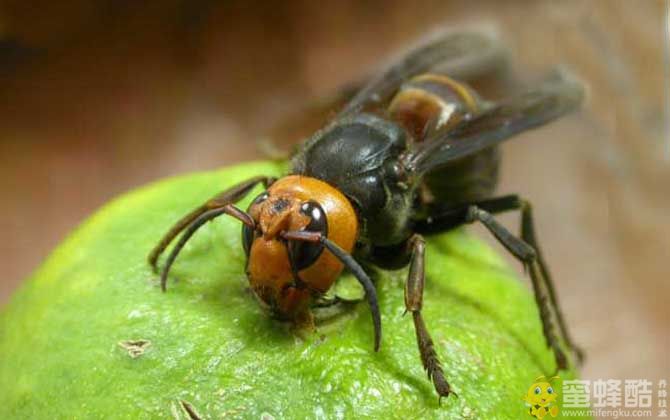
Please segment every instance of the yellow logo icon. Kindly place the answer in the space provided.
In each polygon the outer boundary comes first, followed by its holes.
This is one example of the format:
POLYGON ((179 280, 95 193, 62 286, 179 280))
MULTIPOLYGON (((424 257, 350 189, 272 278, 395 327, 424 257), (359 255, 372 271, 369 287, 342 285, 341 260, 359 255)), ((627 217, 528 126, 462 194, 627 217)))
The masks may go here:
POLYGON ((557 399, 559 395, 552 384, 555 380, 560 379, 557 375, 549 379, 544 376, 539 376, 529 388, 523 399, 529 411, 529 415, 537 419, 542 419, 548 415, 555 418, 558 414, 559 410, 557 399))

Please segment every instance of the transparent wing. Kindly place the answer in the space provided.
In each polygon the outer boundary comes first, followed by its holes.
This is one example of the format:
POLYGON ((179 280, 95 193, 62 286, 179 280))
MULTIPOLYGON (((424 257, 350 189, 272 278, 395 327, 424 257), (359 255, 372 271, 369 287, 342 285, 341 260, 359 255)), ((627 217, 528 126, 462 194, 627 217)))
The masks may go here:
POLYGON ((403 158, 403 163, 408 170, 420 175, 427 173, 434 169, 497 144, 519 133, 545 124, 579 108, 584 96, 584 90, 581 84, 563 72, 556 74, 539 86, 522 94, 498 103, 482 113, 462 123, 452 130, 435 134, 433 138, 428 138, 403 158))
POLYGON ((506 61, 506 52, 499 42, 487 35, 480 33, 459 32, 444 35, 412 51, 393 63, 390 67, 375 77, 347 103, 337 116, 341 117, 359 112, 366 108, 383 103, 393 95, 404 81, 416 75, 430 71, 446 74, 456 79, 465 80, 481 76, 497 69, 506 61))

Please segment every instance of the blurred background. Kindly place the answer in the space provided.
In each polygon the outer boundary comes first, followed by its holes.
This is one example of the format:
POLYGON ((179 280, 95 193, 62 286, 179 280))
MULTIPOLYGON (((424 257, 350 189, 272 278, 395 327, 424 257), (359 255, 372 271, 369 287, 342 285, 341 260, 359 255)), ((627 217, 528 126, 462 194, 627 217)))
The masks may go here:
MULTIPOLYGON (((434 30, 478 27, 495 28, 510 48, 513 71, 536 80, 556 64, 566 64, 589 86, 589 100, 581 113, 505 144, 501 192, 518 192, 534 203, 540 237, 554 275, 566 315, 578 342, 587 350, 588 359, 583 371, 585 378, 667 378, 669 373, 670 222, 670 144, 668 40, 668 2, 652 0, 528 1, 328 1, 253 2, 169 0, 158 2, 72 0, 65 2, 3 0, 0 6, 0 224, 3 237, 0 243, 0 304, 70 231, 99 206, 120 193, 162 177, 262 158, 256 140, 271 135, 284 119, 316 99, 333 94, 339 86, 370 73, 377 66, 434 30)), ((517 216, 505 216, 502 220, 516 231, 517 216)), ((283 132, 286 138, 296 142, 301 135, 283 132)))

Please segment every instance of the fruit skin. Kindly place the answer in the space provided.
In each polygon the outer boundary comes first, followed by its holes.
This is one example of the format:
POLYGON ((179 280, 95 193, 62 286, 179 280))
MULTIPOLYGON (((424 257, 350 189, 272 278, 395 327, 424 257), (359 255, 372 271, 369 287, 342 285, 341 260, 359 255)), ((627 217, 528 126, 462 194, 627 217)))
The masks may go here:
MULTIPOLYGON (((174 266, 167 293, 162 293, 145 257, 162 234, 180 215, 222 189, 254 174, 281 175, 284 165, 258 161, 212 172, 188 175, 151 184, 113 200, 72 233, 18 291, 0 314, 0 418, 188 418, 179 401, 187 401, 202 417, 237 417, 260 418, 264 413, 279 418, 389 417, 394 418, 526 418, 528 414, 521 398, 534 377, 553 371, 553 357, 545 346, 534 300, 516 276, 489 248, 460 229, 434 238, 428 242, 426 293, 423 312, 452 387, 459 397, 443 400, 441 408, 420 364, 411 318, 403 316, 403 281, 406 271, 386 272, 376 271, 384 334, 380 353, 372 352, 373 336, 367 305, 361 304, 334 321, 321 324, 317 333, 295 333, 286 325, 267 317, 248 291, 239 223, 224 216, 203 227, 185 248, 174 266), (118 342, 142 339, 152 343, 135 359, 118 342)), ((338 287, 344 292, 357 293, 349 276, 345 276, 338 287)), ((253 194, 239 206, 245 209, 253 194)))

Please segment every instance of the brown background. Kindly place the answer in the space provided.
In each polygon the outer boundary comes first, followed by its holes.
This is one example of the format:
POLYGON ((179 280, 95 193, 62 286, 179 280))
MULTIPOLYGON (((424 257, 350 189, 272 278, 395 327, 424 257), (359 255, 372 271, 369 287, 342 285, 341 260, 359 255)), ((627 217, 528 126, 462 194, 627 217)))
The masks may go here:
MULTIPOLYGON (((660 1, 502 1, 460 2, 456 1, 324 2, 284 2, 273 5, 251 2, 171 1, 136 6, 134 1, 75 1, 59 7, 52 2, 7 2, 0 6, 0 188, 1 194, 0 304, 74 226, 111 197, 157 178, 261 157, 254 142, 291 111, 372 70, 377 63, 438 28, 478 27, 495 28, 512 50, 514 70, 535 78, 557 63, 566 64, 589 85, 589 99, 582 113, 506 144, 501 191, 518 192, 534 201, 540 233, 572 330, 589 355, 583 374, 588 378, 659 378, 668 376, 668 314, 670 242, 669 204, 670 158, 667 3, 660 1)), ((505 216, 502 221, 515 229, 516 217, 505 216)))

